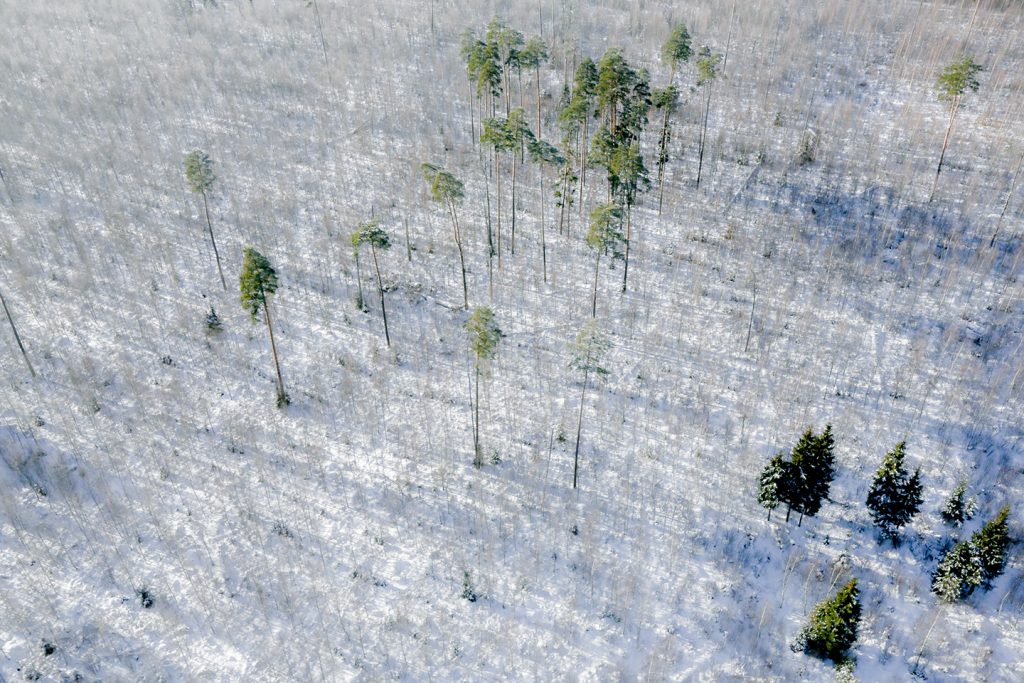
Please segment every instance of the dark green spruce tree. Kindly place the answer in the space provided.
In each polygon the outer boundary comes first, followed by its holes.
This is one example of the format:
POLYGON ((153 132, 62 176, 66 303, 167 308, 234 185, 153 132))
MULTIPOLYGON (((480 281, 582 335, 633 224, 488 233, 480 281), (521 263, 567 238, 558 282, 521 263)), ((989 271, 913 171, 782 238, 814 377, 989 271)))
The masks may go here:
POLYGON ((901 441, 887 454, 870 487, 866 502, 871 514, 872 520, 886 538, 890 539, 895 545, 898 541, 900 529, 906 525, 919 510, 922 502, 922 487, 919 469, 910 474, 905 465, 905 442, 901 441))
POLYGON ((958 543, 943 556, 933 577, 932 590, 943 602, 952 603, 967 597, 978 586, 982 583, 982 570, 980 561, 974 544, 969 541, 963 541, 958 543))
POLYGON ((1004 506, 997 515, 972 536, 971 542, 974 546, 980 567, 982 583, 988 585, 1003 572, 1006 562, 1010 541, 1008 524, 1009 506, 1004 506))
POLYGON ((759 483, 758 504, 768 510, 768 519, 770 522, 771 512, 780 504, 784 474, 784 453, 780 452, 769 461, 762 472, 759 483))
POLYGON ((835 596, 818 604, 811 616, 809 623, 802 632, 800 638, 804 651, 810 654, 838 662, 844 658, 846 651, 856 642, 861 614, 861 610, 856 579, 851 579, 835 596))

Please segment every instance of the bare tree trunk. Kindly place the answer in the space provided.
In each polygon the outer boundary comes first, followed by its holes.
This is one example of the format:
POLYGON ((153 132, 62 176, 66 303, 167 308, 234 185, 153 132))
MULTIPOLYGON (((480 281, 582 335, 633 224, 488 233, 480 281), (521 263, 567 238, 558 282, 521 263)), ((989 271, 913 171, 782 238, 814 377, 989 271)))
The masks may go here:
POLYGON ((327 49, 323 31, 321 18, 316 0, 312 0, 315 16, 315 22, 319 33, 324 61, 326 65, 328 62, 327 49))
POLYGON ((452 218, 454 235, 455 240, 459 254, 463 288, 464 296, 464 309, 468 311, 468 289, 463 249, 456 210, 452 201, 448 199, 449 210, 452 218))
POLYGON ((936 173, 929 198, 930 203, 933 199, 935 194, 940 173, 943 165, 944 157, 947 149, 955 119, 959 103, 959 96, 953 98, 953 100, 950 111, 950 117, 942 146, 936 173))
POLYGON ((37 375, 27 355, 27 353, 16 327, 11 313, 1 292, 0 295, 0 301, 10 325, 16 341, 20 350, 33 378, 37 375))
POLYGON ((539 140, 543 139, 542 133, 541 102, 539 82, 539 63, 535 70, 535 83, 536 105, 537 133, 536 137, 539 140))
POLYGON ((409 237, 408 220, 406 217, 404 220, 405 235, 405 239, 407 255, 407 259, 410 263, 412 261, 411 246, 409 237))
POLYGON ((357 268, 358 301, 358 307, 360 311, 366 310, 364 294, 361 285, 361 271, 358 248, 355 248, 353 252, 357 268))
POLYGON ((541 218, 540 222, 542 250, 542 267, 543 281, 547 283, 546 272, 546 233, 545 229, 544 192, 544 170, 542 165, 538 170, 539 176, 540 195, 539 199, 541 218))
POLYGON ((752 329, 752 325, 754 314, 755 307, 756 303, 756 285, 753 290, 751 313, 748 323, 748 327, 744 349, 745 354, 748 349, 752 329))
POLYGON ((479 436, 480 432, 479 411, 480 402, 479 395, 480 372, 478 360, 475 365, 475 380, 474 421, 474 458, 473 463, 478 466, 482 464, 482 460, 480 450, 480 440, 479 436))
POLYGON ((592 318, 596 318, 597 287, 599 271, 600 251, 599 251, 595 262, 595 266, 592 295, 592 318))
POLYGON ((497 245, 497 257, 499 270, 502 270, 502 248, 501 225, 501 200, 500 168, 499 153, 496 147, 494 156, 495 160, 495 165, 496 203, 496 213, 497 233, 496 237, 497 245))
POLYGON ((516 189, 517 171, 516 152, 513 148, 512 155, 512 176, 511 199, 511 254, 515 255, 515 240, 516 218, 516 189))
POLYGON ((272 327, 268 304, 265 294, 263 296, 263 306, 265 314, 265 319, 268 329, 277 379, 277 398, 278 406, 280 407, 288 403, 288 397, 285 391, 275 342, 272 327))
POLYGON ((574 455, 573 484, 573 489, 577 489, 578 477, 578 473, 579 451, 581 438, 582 422, 585 400, 585 396, 589 375, 589 370, 586 370, 584 376, 583 389, 582 387, 580 406, 574 455))
POLYGON ((701 177, 702 165, 706 144, 706 135, 709 112, 711 95, 711 82, 709 81, 707 86, 707 90, 702 127, 699 145, 699 160, 697 177, 695 186, 699 187, 701 177))
POLYGON ((227 291, 226 282, 223 272, 219 255, 212 228, 212 224, 209 212, 207 196, 204 190, 201 194, 204 201, 204 208, 210 236, 220 277, 224 290, 227 291))
POLYGON ((989 247, 992 247, 1000 231, 1006 211, 1013 195, 1016 183, 1024 163, 1024 154, 1023 152, 1019 160, 1005 200, 998 220, 996 229, 990 241, 989 247))
POLYGON ((383 323, 387 346, 390 347, 390 340, 386 313, 384 292, 379 267, 378 261, 374 245, 371 242, 371 253, 373 258, 381 303, 382 315, 383 323))
POLYGON ((586 169, 586 162, 589 131, 589 115, 584 120, 580 145, 580 163, 579 186, 579 202, 578 215, 580 225, 583 225, 584 207, 585 202, 584 197, 586 169))
POLYGON ((624 266, 622 288, 621 292, 625 292, 627 288, 629 257, 631 237, 631 204, 627 204, 626 211, 626 236, 625 243, 624 266))

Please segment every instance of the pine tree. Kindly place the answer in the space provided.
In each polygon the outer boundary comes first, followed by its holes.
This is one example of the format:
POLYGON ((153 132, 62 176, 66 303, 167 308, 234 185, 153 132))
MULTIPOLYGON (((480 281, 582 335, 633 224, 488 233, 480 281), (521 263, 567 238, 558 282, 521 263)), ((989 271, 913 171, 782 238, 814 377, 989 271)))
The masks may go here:
POLYGON ((609 253, 614 260, 624 257, 621 248, 625 239, 619 228, 622 216, 621 208, 617 204, 609 203, 597 206, 590 214, 590 225, 586 239, 587 245, 596 253, 594 278, 592 296, 592 318, 596 318, 597 287, 600 259, 605 253, 609 253))
POLYGON ((780 485, 783 481, 784 469, 784 453, 780 452, 771 459, 762 472, 760 479, 758 503, 768 510, 768 520, 770 521, 771 513, 780 503, 780 485))
POLYGON ((967 485, 967 481, 961 481, 954 489, 941 512, 941 516, 945 522, 954 526, 959 527, 966 521, 972 518, 975 511, 975 501, 973 497, 965 499, 967 485))
POLYGON ((601 332, 597 326, 596 321, 592 319, 582 327, 571 347, 573 357, 569 366, 583 373, 581 396, 574 456, 573 479, 573 489, 577 488, 579 468, 579 455, 585 398, 589 380, 592 375, 600 378, 608 376, 609 372, 602 364, 602 360, 610 345, 608 340, 601 332))
POLYGON ((207 193, 211 191, 216 177, 213 172, 213 162, 207 154, 200 150, 194 150, 185 157, 184 172, 191 191, 202 195, 204 205, 205 215, 219 273, 223 288, 227 291, 226 284, 216 243, 209 211, 207 193))
POLYGON ((542 266, 543 280, 547 283, 546 270, 546 233, 544 203, 544 179, 545 167, 553 167, 564 166, 566 160, 552 144, 540 139, 533 139, 528 144, 528 150, 532 161, 539 166, 538 172, 540 188, 540 215, 542 258, 542 266))
POLYGON ((482 466, 483 460, 480 444, 480 405, 479 390, 481 375, 487 372, 489 368, 488 362, 494 357, 499 342, 504 335, 496 323, 493 310, 484 306, 475 308, 464 326, 468 334, 470 349, 474 356, 474 390, 475 396, 473 401, 474 455, 473 464, 478 467, 482 466))
POLYGON ((800 637, 805 652, 820 657, 830 659, 837 662, 842 660, 845 653, 856 641, 861 613, 856 579, 851 579, 833 598, 825 600, 817 605, 800 637))
MULTIPOLYGON (((386 231, 379 227, 379 221, 375 219, 360 224, 358 230, 351 234, 351 239, 357 264, 357 274, 358 272, 358 261, 359 247, 364 244, 370 245, 375 270, 381 304, 383 324, 387 346, 390 347, 390 339, 386 313, 384 291, 377 253, 378 249, 387 251, 390 247, 390 239, 386 231)), ((362 300, 361 284, 360 282, 360 297, 362 300)))
POLYGON ((713 83, 719 74, 718 66, 722 59, 722 55, 718 53, 713 53, 708 46, 703 46, 698 53, 697 63, 698 75, 696 86, 705 88, 705 99, 703 109, 701 132, 699 138, 698 151, 699 159, 696 186, 699 187, 707 137, 707 129, 713 83))
POLYGON ((870 487, 866 502, 874 522, 881 530, 884 536, 897 543, 899 529, 906 525, 919 510, 922 500, 922 488, 919 468, 911 476, 905 466, 905 442, 901 441, 887 454, 870 487))
POLYGON ((291 402, 285 391, 273 333, 267 298, 276 292, 278 285, 277 274, 267 258, 254 249, 246 248, 243 253, 243 266, 240 278, 240 299, 243 306, 249 313, 253 323, 262 310, 268 330, 277 378, 277 406, 282 407, 291 402))
POLYGON ((659 193, 658 208, 660 213, 662 208, 664 187, 664 169, 669 160, 668 146, 671 139, 670 118, 676 109, 679 91, 673 83, 679 64, 688 62, 692 54, 691 41, 687 28, 683 23, 673 27, 668 39, 662 47, 661 59, 671 67, 668 85, 664 89, 656 90, 653 96, 654 106, 663 112, 663 120, 659 143, 657 163, 659 193))
POLYGON ((457 208, 464 198, 464 187, 462 182, 449 172, 432 164, 425 163, 420 166, 422 174, 430 186, 430 193, 433 200, 444 204, 447 209, 452 223, 454 238, 459 253, 464 297, 464 308, 468 310, 468 288, 466 276, 466 269, 457 208))
POLYGON ((982 571, 980 559, 974 544, 968 541, 964 541, 957 544, 945 554, 933 576, 932 589, 943 602, 954 602, 962 599, 969 595, 982 581, 982 571))
POLYGON ((1009 512, 1009 506, 1004 506, 995 518, 986 523, 971 539, 980 566, 982 583, 989 584, 1002 573, 1005 566, 1010 540, 1007 519, 1009 512))
POLYGON ((977 92, 980 86, 977 76, 983 70, 983 66, 975 62, 971 56, 964 56, 945 68, 938 78, 936 84, 939 100, 949 103, 950 115, 929 200, 933 199, 942 168, 945 154, 949 143, 956 115, 964 95, 967 91, 977 92))

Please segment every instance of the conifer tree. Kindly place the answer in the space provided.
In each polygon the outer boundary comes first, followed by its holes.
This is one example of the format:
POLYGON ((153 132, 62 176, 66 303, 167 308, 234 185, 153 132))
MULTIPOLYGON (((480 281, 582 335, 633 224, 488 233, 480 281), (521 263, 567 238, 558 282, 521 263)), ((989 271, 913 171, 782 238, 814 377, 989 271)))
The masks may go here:
POLYGON ((493 163, 495 179, 496 201, 496 230, 497 240, 496 247, 499 268, 501 268, 502 262, 501 182, 501 176, 500 153, 505 152, 513 152, 516 142, 506 119, 498 117, 487 118, 483 123, 483 131, 481 135, 481 142, 493 148, 493 163))
POLYGON ((971 542, 975 549, 981 572, 982 583, 989 584, 1002 573, 1005 566, 1010 540, 1007 520, 1009 512, 1009 506, 1004 506, 995 518, 986 523, 981 529, 972 536, 971 542))
POLYGON ((975 511, 975 501, 973 497, 965 499, 967 485, 967 481, 961 481, 954 489, 942 510, 941 515, 946 523, 957 527, 961 526, 964 522, 972 518, 975 511))
POLYGON ((275 293, 278 286, 278 275, 267 258, 254 249, 246 248, 243 253, 243 265, 240 277, 240 299, 243 307, 248 311, 254 323, 262 310, 268 330, 277 379, 277 406, 282 407, 291 402, 285 390, 274 339, 267 297, 275 293))
POLYGON ((586 240, 588 245, 595 253, 595 266, 592 296, 592 318, 596 318, 597 287, 600 261, 602 256, 608 252, 614 260, 624 257, 621 248, 625 239, 619 228, 622 216, 621 208, 617 204, 609 203, 597 206, 590 214, 590 224, 586 240))
MULTIPOLYGON (((575 154, 566 154, 567 158, 575 158, 579 167, 574 176, 578 182, 579 222, 582 224, 585 201, 586 170, 588 163, 589 133, 589 125, 596 95, 598 72, 596 64, 589 58, 585 58, 577 68, 574 79, 574 86, 569 100, 559 113, 559 123, 567 140, 576 139, 575 154)), ((563 189, 563 196, 572 194, 563 189)))
POLYGON ((964 541, 957 544, 945 554, 933 576, 932 589, 943 602, 955 602, 968 596, 982 581, 982 572, 980 560, 974 544, 969 541, 964 541))
POLYGON ((184 168, 186 179, 192 192, 201 194, 204 204, 205 215, 219 273, 223 288, 227 291, 226 282, 223 272, 215 239, 209 211, 207 193, 211 191, 216 177, 213 172, 213 162, 206 153, 200 150, 195 150, 186 155, 184 168))
POLYGON ((772 511, 780 504, 780 489, 783 481, 784 471, 784 453, 780 452, 771 459, 762 471, 759 488, 758 503, 768 510, 768 520, 770 521, 772 511))
MULTIPOLYGON (((359 246, 367 243, 370 247, 375 270, 381 304, 383 324, 387 346, 390 347, 390 340, 386 312, 384 293, 377 252, 379 250, 386 251, 391 247, 389 235, 379 225, 379 221, 375 219, 359 225, 359 229, 350 236, 358 263, 359 246)), ((360 298, 362 296, 360 284, 360 298)))
POLYGON ((884 536, 897 543, 899 530, 919 511, 922 500, 922 488, 919 469, 910 475, 905 466, 905 442, 901 441, 887 454, 870 487, 866 502, 874 522, 881 530, 884 536))
POLYGON ((697 64, 698 76, 696 86, 704 88, 704 101, 701 130, 698 148, 699 159, 696 186, 699 187, 701 176, 702 166, 707 140, 707 129, 713 83, 718 76, 718 66, 722 59, 722 55, 711 51, 709 47, 703 45, 698 53, 697 64))
POLYGON ((445 205, 452 223, 454 239, 459 253, 464 297, 464 309, 468 310, 468 290, 465 261, 457 210, 464 196, 463 183, 449 172, 429 163, 423 163, 421 167, 421 171, 430 188, 431 199, 445 205))
POLYGON ((493 310, 488 307, 483 306, 475 308, 464 326, 468 334, 470 349, 474 356, 474 395, 473 402, 474 457, 473 464, 479 468, 483 463, 483 458, 480 446, 480 406, 479 389, 481 375, 486 373, 489 369, 489 362, 496 353, 498 344, 504 335, 496 323, 493 310))
POLYGON ((557 167, 565 165, 565 159, 553 145, 541 139, 534 139, 529 142, 528 149, 531 159, 538 167, 538 171, 540 190, 540 215, 543 281, 547 283, 546 272, 546 236, 544 202, 544 173, 546 167, 557 167))
POLYGON ((820 506, 811 478, 816 469, 815 464, 815 453, 816 439, 811 428, 807 428, 791 451, 791 460, 793 468, 789 473, 788 502, 793 509, 801 514, 797 525, 801 527, 804 514, 814 515, 820 506))
POLYGON ((511 234, 510 247, 511 253, 515 255, 515 241, 517 218, 516 190, 517 186, 517 169, 524 161, 524 152, 527 145, 536 138, 527 123, 525 112, 520 106, 511 111, 505 122, 508 136, 512 143, 512 161, 511 214, 511 234))
POLYGON ((805 487, 804 513, 810 516, 817 514, 823 502, 828 498, 831 483, 834 478, 834 439, 830 423, 822 433, 816 436, 812 436, 809 457, 804 458, 802 464, 802 476, 805 487))
POLYGON ((690 37, 685 24, 679 24, 673 27, 669 37, 662 47, 661 57, 663 62, 668 64, 670 68, 669 82, 665 88, 654 91, 653 102, 655 107, 663 112, 662 129, 659 138, 659 148, 657 161, 659 194, 658 207, 661 213, 663 200, 664 170, 669 159, 668 146, 671 139, 670 118, 676 108, 679 92, 674 83, 675 75, 680 64, 688 62, 692 54, 690 37))
POLYGON ((929 201, 933 198, 942 168, 945 154, 949 143, 956 115, 963 98, 967 91, 977 92, 980 86, 977 76, 983 70, 983 66, 973 61, 973 57, 965 55, 945 68, 939 76, 936 83, 936 88, 938 92, 938 100, 949 103, 950 113, 946 133, 943 141, 936 173, 929 201))
POLYGON ((585 397, 591 375, 601 378, 608 376, 608 370, 602 366, 602 360, 610 345, 608 340, 598 327, 596 321, 592 319, 582 327, 571 347, 573 357, 570 363, 570 367, 583 373, 583 379, 574 456, 573 479, 573 488, 577 489, 579 468, 579 454, 585 397))
POLYGON ((833 598, 825 600, 817 605, 800 637, 805 652, 823 658, 830 659, 837 662, 843 659, 845 652, 856 642, 861 614, 861 610, 856 579, 851 579, 833 598))
POLYGON ((534 69, 536 114, 536 135, 538 139, 542 137, 541 102, 540 79, 540 67, 549 57, 547 45, 539 35, 530 38, 519 54, 519 63, 522 68, 530 68, 534 69))

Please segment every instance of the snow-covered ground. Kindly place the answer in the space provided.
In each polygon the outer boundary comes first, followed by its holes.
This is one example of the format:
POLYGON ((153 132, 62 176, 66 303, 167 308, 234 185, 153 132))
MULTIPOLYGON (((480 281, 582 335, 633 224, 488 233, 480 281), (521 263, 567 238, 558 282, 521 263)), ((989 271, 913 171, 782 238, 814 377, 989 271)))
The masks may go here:
MULTIPOLYGON (((1003 577, 959 605, 940 607, 928 586, 941 551, 1010 503, 1012 535, 1021 538, 1024 415, 1023 179, 1009 192, 1023 145, 1024 14, 1019 4, 984 1, 972 25, 973 3, 779 0, 764 3, 702 2, 553 2, 140 0, 39 3, 0 1, 0 286, 38 376, 32 379, 4 318, 0 326, 0 680, 88 680, 828 680, 830 666, 789 648, 814 605, 850 577, 859 578, 865 615, 854 654, 863 680, 1016 681, 1024 642, 1024 573, 1016 544, 1003 577), (495 16, 554 45, 542 78, 545 137, 557 143, 553 114, 565 65, 616 44, 660 86, 669 76, 657 56, 672 19, 729 58, 713 93, 702 185, 694 187, 700 97, 688 91, 676 122, 664 212, 650 192, 635 211, 627 292, 620 293, 622 269, 601 264, 597 320, 613 345, 604 363, 610 374, 586 393, 579 490, 570 488, 582 377, 569 366, 571 341, 589 317, 593 260, 577 218, 559 235, 547 178, 548 282, 541 278, 537 170, 522 172, 516 248, 487 286, 485 172, 470 134, 469 94, 457 37, 495 16), (467 183, 462 209, 471 305, 490 304, 505 335, 482 387, 483 444, 496 461, 472 467, 471 368, 457 256, 446 214, 429 199, 418 165, 441 163, 467 183), (821 515, 787 524, 756 505, 758 474, 769 456, 829 422, 837 435, 838 477, 821 515), (901 438, 925 482, 925 503, 897 549, 878 540, 863 502, 881 457, 901 438), (291 407, 277 410, 267 332, 237 302, 243 247, 267 254, 282 280, 270 307, 291 407), (934 202, 928 200, 948 113, 932 91, 936 74, 964 45, 987 69, 961 108, 934 202), (349 233, 374 215, 394 242, 382 261, 392 345, 385 346, 372 270, 361 264, 368 312, 359 312, 349 233), (210 153, 218 176, 209 208, 229 287, 221 289, 202 209, 182 175, 184 154, 197 147, 210 153), (961 531, 943 525, 937 511, 961 478, 978 498, 979 516, 961 531), (799 167, 795 152, 807 129, 819 139, 816 162, 799 167), (211 305, 225 330, 206 330, 211 305), (467 573, 478 600, 462 598, 467 573)), ((590 172, 590 206, 604 197, 600 170, 590 172)), ((533 107, 532 75, 523 74, 525 106, 533 107)), ((651 160, 656 132, 643 141, 651 160)), ((694 83, 692 64, 677 78, 694 83)))

